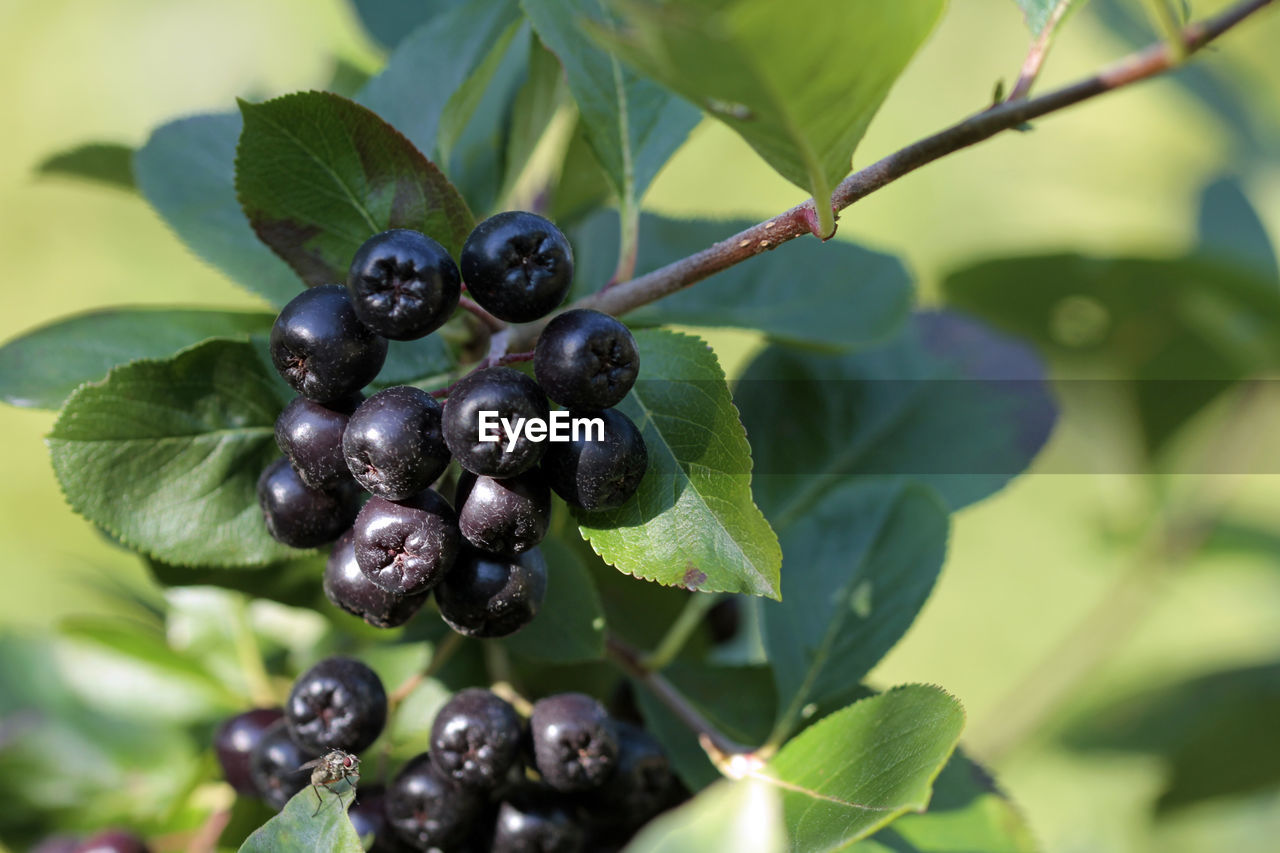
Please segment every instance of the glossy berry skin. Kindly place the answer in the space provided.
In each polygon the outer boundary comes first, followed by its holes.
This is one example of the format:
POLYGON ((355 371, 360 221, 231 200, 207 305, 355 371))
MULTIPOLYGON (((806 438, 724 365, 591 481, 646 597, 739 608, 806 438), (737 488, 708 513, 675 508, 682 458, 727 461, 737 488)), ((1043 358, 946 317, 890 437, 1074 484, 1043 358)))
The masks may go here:
POLYGON ((570 505, 590 511, 613 509, 622 505, 635 494, 646 471, 648 462, 647 449, 640 431, 628 417, 614 408, 589 415, 574 413, 573 417, 601 417, 604 423, 603 441, 588 440, 590 430, 584 430, 575 441, 550 443, 542 462, 542 473, 552 489, 570 505))
POLYGON ((614 771, 618 761, 619 743, 616 725, 598 701, 581 693, 565 693, 544 698, 534 705, 530 725, 536 766, 546 784, 561 792, 579 792, 600 788, 614 771))
POLYGON ((549 443, 531 441, 522 433, 510 451, 504 428, 490 429, 488 435, 498 434, 498 441, 481 441, 480 412, 492 412, 514 424, 517 418, 546 420, 550 413, 546 397, 534 379, 509 367, 494 367, 474 372, 459 382, 450 393, 444 407, 444 437, 449 450, 464 469, 475 474, 500 478, 512 477, 530 469, 538 463, 549 443))
POLYGON ((519 757, 523 735, 521 719, 512 706, 488 690, 469 687, 456 693, 438 712, 431 729, 430 756, 437 769, 452 781, 464 787, 492 790, 502 783, 519 757))
POLYGON ((393 501, 406 499, 429 487, 448 466, 450 458, 441 430, 442 407, 429 393, 410 386, 396 386, 379 391, 364 401, 351 417, 343 436, 342 447, 346 466, 359 484, 372 494, 393 501))
POLYGON ((376 377, 386 358, 388 342, 360 322, 343 287, 339 285, 324 285, 307 289, 287 304, 276 319, 269 336, 269 348, 273 363, 282 376, 300 395, 319 403, 335 401, 359 391, 376 377))
POLYGON ((369 580, 355 559, 353 531, 348 531, 335 544, 327 561, 323 579, 323 588, 327 598, 337 607, 377 628, 395 628, 408 622, 421 608, 430 596, 429 592, 412 595, 400 595, 386 591, 369 580))
POLYGON ((312 489, 305 484, 286 458, 281 458, 264 470, 257 483, 257 495, 267 529, 271 536, 283 544, 299 549, 312 548, 334 541, 351 525, 359 510, 358 493, 354 486, 325 490, 312 489))
POLYGON ((639 727, 624 722, 614 721, 619 747, 615 769, 601 787, 584 795, 583 804, 588 814, 604 816, 617 829, 620 825, 628 831, 633 830, 663 810, 670 797, 674 779, 667 756, 653 736, 639 727))
POLYGON ((548 398, 570 410, 597 410, 617 406, 633 386, 639 373, 639 355, 635 339, 625 325, 612 316, 588 309, 574 309, 554 317, 541 334, 535 347, 534 364, 535 376, 548 398))
POLYGON ((142 839, 135 834, 124 830, 108 830, 97 833, 72 848, 73 853, 148 853, 149 848, 142 839))
POLYGON ((464 471, 458 483, 456 504, 458 511, 460 532, 473 547, 489 553, 519 554, 535 546, 545 537, 549 526, 551 510, 551 491, 539 473, 535 470, 511 478, 499 479, 480 477, 464 471))
POLYGON ((459 259, 462 276, 473 299, 494 316, 510 322, 528 322, 541 318, 559 306, 571 288, 574 267, 572 250, 563 233, 550 221, 535 214, 521 211, 509 211, 495 215, 477 225, 465 242, 459 259))
POLYGON ((461 286, 460 272, 446 249, 437 242, 416 231, 405 229, 393 229, 376 235, 365 242, 356 253, 348 272, 347 289, 355 312, 364 324, 378 334, 393 340, 414 340, 435 331, 450 318, 459 301, 461 286))
POLYGON ((493 638, 513 635, 535 618, 546 596, 547 576, 546 564, 538 548, 514 556, 492 555, 468 549, 462 553, 454 567, 435 590, 436 600, 442 617, 453 630, 463 635, 480 638, 493 638))
POLYGON ((375 672, 362 662, 344 657, 330 657, 319 662, 296 679, 285 706, 285 716, 290 736, 303 748, 319 753, 337 750, 355 754, 369 747, 383 731, 387 716, 387 697, 383 684, 375 672))
POLYGON ((499 807, 491 849, 492 853, 579 853, 587 848, 583 829, 573 819, 563 806, 546 793, 522 791, 504 800, 499 807))
POLYGON ((343 453, 342 440, 350 416, 361 403, 364 396, 358 394, 324 406, 300 396, 288 404, 276 420, 275 429, 276 442, 305 485, 314 489, 330 489, 353 481, 343 453))
POLYGON ((225 779, 239 795, 256 796, 257 790, 250 772, 250 753, 261 740, 266 730, 283 718, 283 712, 279 709, 254 709, 233 716, 224 721, 214 735, 214 748, 225 779))
POLYGON ((417 850, 430 852, 433 848, 452 849, 466 839, 472 824, 480 814, 484 804, 483 795, 458 786, 439 773, 425 752, 407 763, 387 787, 384 813, 388 823, 399 838, 417 850))
POLYGON ((268 729, 250 753, 250 773, 259 796, 270 806, 278 811, 283 808, 290 798, 310 783, 309 771, 297 769, 306 763, 318 757, 318 752, 307 750, 297 745, 291 738, 285 721, 281 720, 268 729))
POLYGON ((371 785, 359 785, 356 791, 356 797, 348 811, 349 818, 359 837, 366 842, 371 835, 374 840, 368 853, 402 853, 411 849, 401 842, 388 825, 385 816, 385 786, 371 785))
POLYGON ((426 592, 436 586, 454 565, 460 549, 461 540, 456 515, 446 500, 433 490, 428 489, 405 501, 391 502, 379 497, 371 498, 361 510, 353 529, 355 557, 359 566, 372 583, 393 594, 410 595, 426 592))

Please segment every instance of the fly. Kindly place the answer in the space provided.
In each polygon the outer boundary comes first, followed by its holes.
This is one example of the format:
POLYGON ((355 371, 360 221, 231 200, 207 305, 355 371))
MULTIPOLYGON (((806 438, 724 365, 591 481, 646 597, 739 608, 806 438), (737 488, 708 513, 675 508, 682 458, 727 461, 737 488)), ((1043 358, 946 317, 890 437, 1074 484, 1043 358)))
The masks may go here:
POLYGON ((318 814, 323 804, 320 792, 321 786, 341 799, 341 795, 331 787, 341 781, 359 780, 360 759, 341 750, 334 749, 321 757, 307 762, 300 766, 299 770, 311 770, 311 786, 317 797, 317 807, 313 817, 318 814))

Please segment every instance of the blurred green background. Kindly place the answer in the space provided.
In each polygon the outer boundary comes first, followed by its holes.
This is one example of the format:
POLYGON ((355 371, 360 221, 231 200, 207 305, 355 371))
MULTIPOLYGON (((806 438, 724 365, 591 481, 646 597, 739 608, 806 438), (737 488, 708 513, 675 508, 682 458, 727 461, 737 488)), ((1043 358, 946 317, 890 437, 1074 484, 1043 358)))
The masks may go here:
MULTIPOLYGON (((958 515, 942 582, 909 635, 872 676, 877 683, 935 682, 956 693, 968 709, 967 741, 977 758, 988 758, 1048 851, 1266 851, 1280 838, 1280 789, 1210 800, 1153 821, 1153 805, 1166 785, 1168 768, 1159 757, 1072 749, 1059 732, 1084 710, 1205 673, 1280 659, 1280 550, 1212 548, 1176 572, 1132 572, 1139 535, 1152 516, 1151 493, 1206 489, 1205 477, 1164 477, 1155 491, 1149 475, 1116 473, 1114 438, 1067 417, 1035 469, 1000 495, 958 515), (1072 654, 1081 623, 1101 608, 1111 613, 1102 664, 1066 691, 1065 705, 1038 706, 1088 653, 1072 654)), ((71 312, 126 302, 254 307, 258 302, 191 256, 138 197, 109 188, 32 175, 44 156, 89 139, 141 144, 155 125, 184 114, 229 109, 235 96, 259 97, 326 84, 337 58, 373 70, 382 56, 343 0, 8 0, 0 6, 0 76, 11 103, 0 144, 0 250, 6 275, 0 339, 71 312)), ((1231 35, 1201 59, 1200 78, 1216 81, 1237 98, 1242 120, 1233 124, 1183 82, 1164 79, 1092 102, 933 165, 862 202, 842 216, 840 236, 901 254, 919 277, 922 302, 934 301, 946 272, 982 258, 1066 249, 1105 255, 1174 256, 1193 245, 1200 190, 1222 176, 1238 176, 1273 240, 1280 243, 1280 15, 1268 14, 1231 35)), ((4 470, 0 482, 0 625, 37 633, 70 614, 108 612, 116 605, 99 588, 107 578, 147 583, 135 559, 108 546, 64 505, 41 445, 50 413, 0 409, 4 470)), ((898 85, 854 161, 862 165, 983 105, 997 79, 1011 80, 1026 50, 1027 32, 1012 0, 958 1, 898 85)), ((799 201, 797 190, 776 176, 727 130, 705 123, 657 180, 646 207, 666 214, 763 217, 799 201)), ((1105 13, 1138 0, 1114 0, 1074 17, 1052 52, 1041 86, 1074 79, 1130 49, 1105 13)), ((1273 474, 1207 478, 1230 493, 1228 509, 1279 530, 1280 485, 1273 474)), ((1268 391, 1253 408, 1252 441, 1275 446, 1280 407, 1268 391)), ((714 338, 731 373, 753 344, 749 335, 720 334, 714 338)), ((1210 13, 1224 3, 1195 3, 1196 14, 1210 13)))

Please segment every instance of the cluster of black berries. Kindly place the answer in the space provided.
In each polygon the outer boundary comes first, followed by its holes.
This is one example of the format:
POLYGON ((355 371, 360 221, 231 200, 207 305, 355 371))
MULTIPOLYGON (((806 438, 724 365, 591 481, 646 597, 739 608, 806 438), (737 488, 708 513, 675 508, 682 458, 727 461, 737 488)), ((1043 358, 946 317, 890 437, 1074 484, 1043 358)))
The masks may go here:
POLYGON ((573 280, 573 256, 565 236, 548 220, 527 212, 506 212, 484 221, 468 237, 461 254, 461 272, 443 246, 417 232, 400 229, 377 234, 358 249, 345 284, 315 287, 294 298, 279 314, 270 336, 271 357, 282 376, 300 394, 277 419, 276 439, 285 456, 266 469, 258 482, 258 496, 270 535, 292 547, 309 548, 336 541, 325 575, 325 591, 336 605, 382 627, 404 624, 432 592, 449 626, 472 637, 510 635, 533 619, 546 593, 546 567, 536 546, 547 532, 553 491, 574 506, 596 511, 620 506, 634 494, 647 466, 647 451, 636 424, 615 409, 638 377, 638 354, 634 338, 620 321, 599 312, 573 309, 553 319, 539 338, 533 357, 535 379, 505 365, 476 370, 453 386, 444 405, 415 386, 388 387, 365 399, 359 391, 375 379, 385 360, 389 340, 416 339, 438 329, 458 306, 463 281, 476 304, 501 320, 523 323, 544 317, 562 302, 573 280), (570 419, 592 422, 565 441, 547 442, 545 431, 517 427, 550 420, 548 398, 568 410, 570 419), (463 470, 452 505, 433 488, 454 458, 463 470), (362 489, 373 496, 362 506, 362 489))
POLYGON ((312 775, 306 766, 335 750, 354 756, 369 747, 381 734, 387 722, 388 698, 378 674, 360 661, 343 657, 329 657, 314 665, 295 680, 284 709, 254 709, 227 719, 214 735, 214 746, 226 780, 240 794, 260 798, 278 811, 292 796, 311 784, 312 775))
MULTIPOLYGON (((475 688, 459 691, 440 709, 432 725, 429 751, 408 761, 386 786, 362 785, 349 813, 359 833, 376 839, 372 849, 384 853, 413 850, 575 853, 619 847, 643 824, 679 798, 679 789, 660 745, 641 728, 611 718, 600 703, 579 693, 556 694, 536 702, 528 722, 508 703, 488 690, 475 688)), ((226 779, 240 794, 259 797, 277 809, 314 781, 306 768, 336 749, 349 758, 366 749, 380 736, 387 718, 387 696, 378 675, 358 661, 336 656, 319 662, 295 681, 285 709, 255 709, 228 719, 215 735, 215 748, 226 779)), ((327 805, 317 789, 317 809, 327 805)))

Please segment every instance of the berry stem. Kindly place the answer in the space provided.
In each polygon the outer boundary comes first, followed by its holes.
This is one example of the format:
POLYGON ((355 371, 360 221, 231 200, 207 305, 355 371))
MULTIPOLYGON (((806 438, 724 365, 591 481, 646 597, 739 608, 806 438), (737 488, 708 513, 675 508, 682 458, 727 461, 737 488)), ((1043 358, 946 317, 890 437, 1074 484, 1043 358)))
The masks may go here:
MULTIPOLYGON (((1162 41, 1134 53, 1088 77, 1035 98, 1018 98, 984 109, 935 134, 918 141, 848 176, 837 186, 830 203, 838 212, 902 177, 934 161, 1049 114, 1170 71, 1190 56, 1277 0, 1242 0, 1219 14, 1179 29, 1173 43, 1162 41)), ((580 299, 569 308, 589 308, 618 316, 660 299, 781 244, 814 231, 815 204, 812 198, 797 206, 703 250, 648 273, 580 299)), ((513 336, 512 347, 528 347, 551 317, 520 327, 513 336)))
POLYGON ((477 363, 465 374, 457 380, 444 388, 431 392, 432 396, 438 399, 445 398, 466 378, 477 371, 490 367, 507 365, 531 361, 534 357, 534 350, 506 354, 496 358, 486 358, 477 363))
POLYGON ((471 299, 467 297, 460 297, 459 302, 459 307, 477 318, 492 332, 496 334, 507 329, 507 324, 491 314, 471 299))
POLYGON ((436 644, 426 667, 408 678, 398 686, 388 697, 388 717, 392 717, 400 704, 423 682, 437 674, 459 649, 465 638, 461 635, 451 631, 436 644))
POLYGON ((654 650, 643 658, 641 662, 646 669, 652 672, 658 672, 667 666, 677 657, 694 633, 703 623, 707 612, 721 599, 720 595, 712 593, 693 593, 654 650))
POLYGON ((640 682, 648 689, 690 729, 698 736, 700 743, 715 765, 729 776, 728 768, 735 757, 755 755, 754 748, 738 743, 723 733, 699 711, 662 675, 645 667, 640 651, 614 634, 607 634, 605 639, 607 655, 628 675, 640 682))

